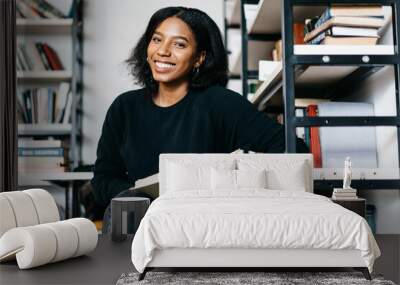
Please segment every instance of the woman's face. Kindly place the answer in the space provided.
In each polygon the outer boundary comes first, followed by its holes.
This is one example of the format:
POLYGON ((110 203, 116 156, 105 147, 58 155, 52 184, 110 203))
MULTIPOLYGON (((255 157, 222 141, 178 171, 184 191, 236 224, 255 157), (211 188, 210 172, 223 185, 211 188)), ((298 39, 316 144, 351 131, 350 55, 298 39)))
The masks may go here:
POLYGON ((148 62, 152 72, 153 78, 160 83, 175 83, 188 80, 188 76, 192 70, 200 65, 204 59, 204 56, 197 56, 196 52, 197 44, 194 36, 191 30, 187 24, 178 18, 174 17, 170 17, 163 21, 156 29, 152 37, 147 49, 148 62))

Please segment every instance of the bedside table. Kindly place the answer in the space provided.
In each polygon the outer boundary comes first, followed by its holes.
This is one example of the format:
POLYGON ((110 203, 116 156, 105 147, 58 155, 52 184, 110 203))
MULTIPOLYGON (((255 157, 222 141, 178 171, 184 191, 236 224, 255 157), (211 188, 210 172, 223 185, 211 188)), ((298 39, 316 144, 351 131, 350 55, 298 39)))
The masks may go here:
POLYGON ((365 218, 366 212, 366 200, 362 198, 356 198, 352 199, 344 200, 336 199, 331 199, 334 203, 338 204, 345 208, 350 210, 358 214, 364 218, 365 218))

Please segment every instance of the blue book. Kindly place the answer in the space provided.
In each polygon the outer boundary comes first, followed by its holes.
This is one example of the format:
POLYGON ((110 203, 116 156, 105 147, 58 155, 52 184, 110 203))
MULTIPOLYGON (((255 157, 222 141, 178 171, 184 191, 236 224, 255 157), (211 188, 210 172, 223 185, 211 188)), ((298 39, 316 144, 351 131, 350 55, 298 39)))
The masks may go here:
POLYGON ((64 149, 62 148, 29 148, 19 147, 18 150, 18 156, 22 157, 31 156, 51 157, 63 157, 64 155, 64 149))

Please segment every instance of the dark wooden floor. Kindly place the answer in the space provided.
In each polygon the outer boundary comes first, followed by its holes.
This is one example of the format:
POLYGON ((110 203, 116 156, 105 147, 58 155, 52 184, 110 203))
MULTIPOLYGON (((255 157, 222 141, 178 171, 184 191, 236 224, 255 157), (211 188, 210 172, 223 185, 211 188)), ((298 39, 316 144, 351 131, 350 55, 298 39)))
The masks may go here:
POLYGON ((376 260, 374 268, 374 273, 379 273, 384 275, 385 279, 391 280, 397 284, 400 284, 400 235, 376 235, 376 239, 381 251, 381 257, 376 260))
MULTIPOLYGON (((8 262, 0 265, 0 285, 13 284, 96 284, 115 284, 121 274, 125 272, 133 272, 134 268, 131 261, 130 253, 132 238, 122 243, 113 243, 107 236, 99 236, 99 245, 95 251, 85 256, 80 257, 27 270, 19 270, 15 262, 8 262)), ((374 272, 379 273, 384 275, 385 279, 391 280, 397 284, 400 284, 400 235, 377 235, 376 239, 382 252, 382 256, 375 262, 374 272)), ((311 268, 306 271, 313 271, 311 268)), ((331 270, 336 271, 333 267, 331 270)))

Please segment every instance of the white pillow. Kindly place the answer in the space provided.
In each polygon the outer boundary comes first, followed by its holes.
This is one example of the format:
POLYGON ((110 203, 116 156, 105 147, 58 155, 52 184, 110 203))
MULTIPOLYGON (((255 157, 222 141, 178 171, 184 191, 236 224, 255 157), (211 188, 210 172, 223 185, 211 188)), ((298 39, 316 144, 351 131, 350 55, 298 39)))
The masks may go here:
POLYGON ((211 188, 214 190, 220 189, 224 189, 235 190, 237 185, 236 176, 236 170, 222 169, 218 169, 212 168, 211 171, 211 188))
POLYGON ((240 188, 267 188, 267 172, 264 168, 260 170, 249 171, 247 170, 236 170, 237 180, 237 187, 240 188))
POLYGON ((211 190, 211 168, 222 169, 235 169, 235 162, 236 161, 232 160, 212 161, 208 163, 203 162, 201 163, 191 163, 191 161, 171 161, 167 162, 167 180, 166 178, 167 191, 173 191, 198 190, 211 190))
POLYGON ((259 170, 250 171, 246 170, 234 170, 218 169, 212 168, 211 173, 212 189, 215 190, 221 189, 228 190, 239 190, 242 188, 266 188, 267 184, 267 180, 266 173, 265 169, 259 170))
POLYGON ((268 183, 268 188, 274 189, 294 191, 302 191, 307 192, 307 178, 305 174, 305 168, 308 166, 303 162, 294 165, 290 168, 282 170, 277 169, 269 170, 267 175, 268 183))
POLYGON ((280 160, 269 161, 265 160, 252 160, 238 159, 238 170, 259 170, 266 169, 267 177, 267 186, 266 188, 274 190, 303 191, 308 191, 311 187, 311 169, 306 161, 280 160))

